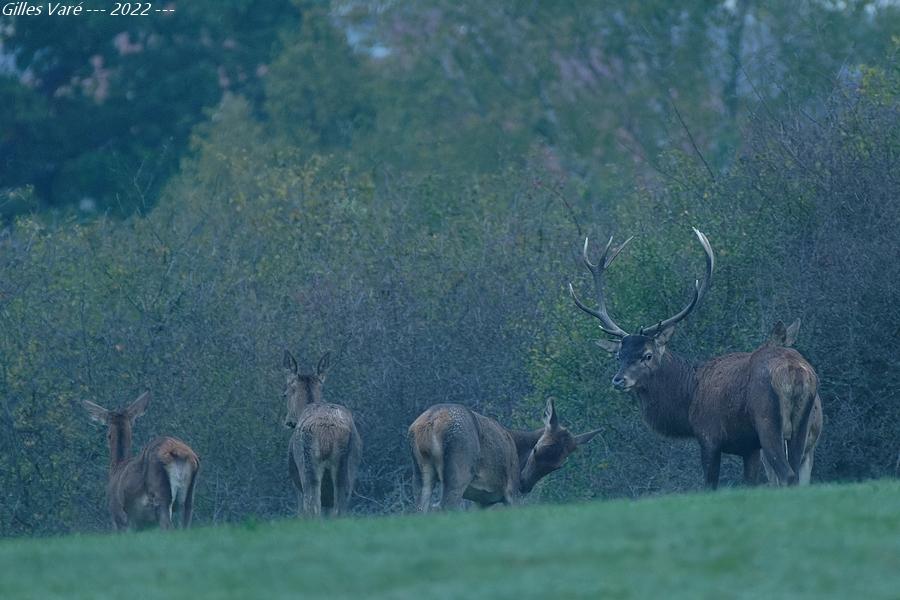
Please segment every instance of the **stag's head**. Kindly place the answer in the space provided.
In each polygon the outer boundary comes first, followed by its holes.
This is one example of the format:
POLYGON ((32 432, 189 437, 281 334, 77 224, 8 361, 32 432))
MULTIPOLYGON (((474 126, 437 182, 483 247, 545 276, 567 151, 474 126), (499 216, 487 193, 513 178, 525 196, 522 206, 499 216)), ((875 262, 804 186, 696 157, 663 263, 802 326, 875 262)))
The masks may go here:
POLYGON ((284 393, 287 409, 284 425, 292 429, 296 427, 300 414, 308 403, 322 402, 322 386, 325 380, 325 375, 330 363, 330 353, 326 352, 319 360, 314 373, 308 374, 300 374, 297 361, 289 351, 284 350, 283 365, 286 371, 286 384, 284 393))
POLYGON ((539 480, 554 471, 562 467, 568 456, 580 446, 590 441, 599 433, 600 429, 577 435, 572 434, 560 424, 554 401, 551 397, 547 401, 543 419, 544 429, 539 439, 529 454, 521 472, 521 492, 528 493, 539 480))
POLYGON ((673 316, 646 327, 642 327, 635 333, 630 334, 617 325, 609 316, 604 293, 604 272, 632 238, 615 247, 610 238, 597 264, 591 262, 588 255, 588 239, 584 244, 583 261, 594 278, 597 308, 590 308, 578 298, 571 283, 569 285, 570 294, 578 308, 599 320, 599 328, 612 339, 598 339, 598 345, 615 356, 618 362, 618 370, 612 380, 613 387, 620 391, 627 391, 640 386, 647 377, 658 368, 665 353, 666 345, 674 331, 675 325, 687 316, 698 304, 707 291, 714 268, 715 259, 710 245, 705 235, 694 227, 694 232, 703 247, 706 258, 706 274, 702 282, 695 281, 692 298, 684 308, 673 316))

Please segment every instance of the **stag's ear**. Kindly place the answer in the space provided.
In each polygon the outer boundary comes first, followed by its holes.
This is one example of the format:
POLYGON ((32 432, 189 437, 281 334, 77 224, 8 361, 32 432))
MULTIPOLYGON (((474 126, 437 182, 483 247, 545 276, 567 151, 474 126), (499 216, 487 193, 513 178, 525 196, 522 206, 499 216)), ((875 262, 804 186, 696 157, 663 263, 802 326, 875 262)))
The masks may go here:
POLYGON ((289 350, 285 349, 283 356, 283 367, 289 371, 294 374, 298 374, 298 363, 289 350))
POLYGON ((107 418, 110 411, 92 402, 83 399, 82 404, 87 411, 91 420, 106 425, 108 422, 107 418))
POLYGON ((128 406, 127 411, 128 417, 133 421, 144 414, 149 404, 151 397, 150 391, 146 391, 138 397, 132 404, 128 406))
POLYGON ((547 401, 545 408, 543 419, 543 422, 546 428, 553 430, 559 427, 559 420, 555 405, 554 398, 550 397, 547 401))
POLYGON ((595 341, 597 345, 607 352, 611 354, 616 354, 620 350, 621 346, 621 340, 615 340, 599 339, 595 341))
POLYGON ((787 348, 793 346, 797 339, 799 332, 801 322, 799 318, 798 318, 788 327, 786 331, 784 344, 787 348))
POLYGON ((654 338, 657 346, 660 350, 664 350, 668 342, 672 336, 675 330, 675 323, 666 327, 659 332, 654 338))
POLYGON ((580 446, 590 441, 601 432, 600 428, 592 431, 584 433, 574 436, 575 445, 580 446))
POLYGON ((316 375, 320 381, 324 382, 327 371, 330 366, 330 358, 331 354, 328 350, 320 359, 317 365, 316 370, 316 375))

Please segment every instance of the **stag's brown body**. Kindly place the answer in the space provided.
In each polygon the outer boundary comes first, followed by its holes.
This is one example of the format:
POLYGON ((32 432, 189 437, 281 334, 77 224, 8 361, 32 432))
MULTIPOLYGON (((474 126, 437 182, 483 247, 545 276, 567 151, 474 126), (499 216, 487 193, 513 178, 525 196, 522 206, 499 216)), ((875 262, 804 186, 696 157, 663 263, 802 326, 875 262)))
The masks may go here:
POLYGON ((508 429, 494 420, 458 404, 440 404, 427 409, 409 426, 408 435, 414 463, 414 478, 419 510, 426 513, 432 508, 432 496, 435 485, 441 489, 440 509, 458 508, 463 498, 484 506, 502 503, 509 505, 518 502, 523 494, 529 493, 537 481, 562 466, 567 456, 579 446, 593 438, 599 431, 574 436, 559 424, 554 402, 549 400, 545 412, 544 427, 533 431, 519 431, 508 429))
POLYGON ((335 516, 345 513, 348 509, 362 452, 362 442, 350 410, 340 405, 322 402, 322 390, 328 359, 327 354, 320 359, 315 375, 299 375, 296 360, 285 350, 284 366, 288 369, 286 396, 288 407, 285 425, 294 430, 289 443, 288 461, 289 473, 298 493, 298 513, 311 517, 321 516, 323 510, 335 516))
POLYGON ((110 454, 110 467, 107 491, 109 509, 114 527, 118 530, 130 527, 137 529, 157 524, 165 530, 177 523, 176 514, 181 512, 181 527, 186 528, 191 525, 194 489, 200 464, 198 457, 188 445, 175 437, 160 437, 150 441, 136 456, 130 456, 133 421, 142 415, 149 401, 149 394, 144 394, 129 407, 116 411, 109 411, 93 403, 84 402, 92 418, 107 425, 110 454))
POLYGON ((813 408, 817 404, 817 376, 808 362, 795 350, 764 345, 752 353, 734 353, 717 357, 695 368, 675 353, 666 350, 657 369, 633 386, 645 419, 656 432, 672 437, 695 437, 699 443, 708 485, 714 486, 719 476, 719 453, 739 455, 745 460, 745 476, 748 482, 756 480, 760 448, 768 448, 765 458, 778 482, 793 483, 795 475, 801 472, 802 457, 811 455, 806 446, 808 437, 814 447, 821 425, 821 408, 816 411, 817 419, 811 418, 813 408), (810 439, 810 428, 817 420, 819 426, 810 439), (783 453, 784 441, 789 441, 788 455, 783 453))
POLYGON ((808 483, 815 445, 822 426, 821 403, 818 396, 818 379, 813 368, 791 345, 798 323, 789 337, 779 322, 770 340, 752 353, 735 353, 716 357, 697 367, 668 349, 667 344, 677 323, 692 311, 706 292, 714 267, 713 253, 706 236, 694 230, 706 253, 707 273, 702 285, 698 280, 691 303, 674 316, 630 335, 609 318, 603 291, 603 273, 629 240, 610 252, 612 240, 608 243, 599 263, 595 265, 588 259, 586 241, 583 260, 594 277, 599 309, 590 309, 579 300, 570 285, 570 291, 577 306, 601 321, 600 329, 617 340, 599 340, 599 344, 618 358, 619 369, 613 379, 613 386, 622 391, 634 391, 646 421, 657 432, 670 437, 694 437, 699 442, 707 485, 717 487, 722 453, 740 455, 744 460, 744 475, 747 482, 756 482, 761 462, 770 481, 777 484, 808 483))

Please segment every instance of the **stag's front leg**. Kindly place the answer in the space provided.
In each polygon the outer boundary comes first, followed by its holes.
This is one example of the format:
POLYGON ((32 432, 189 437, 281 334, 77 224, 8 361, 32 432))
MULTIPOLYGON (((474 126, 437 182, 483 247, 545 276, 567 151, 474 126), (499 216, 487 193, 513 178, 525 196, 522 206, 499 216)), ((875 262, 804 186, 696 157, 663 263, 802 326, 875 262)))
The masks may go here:
POLYGON ((700 440, 701 458, 702 465, 705 475, 705 479, 707 487, 712 490, 717 489, 719 478, 721 459, 721 445, 717 442, 706 440, 700 440))

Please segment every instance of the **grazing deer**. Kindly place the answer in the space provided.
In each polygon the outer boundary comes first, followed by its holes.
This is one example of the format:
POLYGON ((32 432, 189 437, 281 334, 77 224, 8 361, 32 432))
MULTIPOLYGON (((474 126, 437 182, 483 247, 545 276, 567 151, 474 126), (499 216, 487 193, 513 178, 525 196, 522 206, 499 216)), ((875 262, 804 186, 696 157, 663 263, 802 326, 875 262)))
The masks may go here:
POLYGON ((583 260, 594 280, 598 309, 588 308, 578 297, 570 283, 569 292, 578 308, 599 320, 601 330, 616 340, 598 339, 599 346, 617 357, 619 369, 611 381, 616 390, 635 393, 647 423, 658 433, 672 437, 694 437, 699 442, 707 486, 717 488, 722 452, 743 457, 745 482, 754 482, 760 455, 770 481, 778 485, 797 484, 817 396, 818 378, 812 366, 795 350, 784 345, 766 343, 751 353, 735 353, 716 357, 696 367, 666 347, 676 325, 696 307, 707 291, 714 268, 714 255, 705 234, 693 229, 706 254, 706 275, 702 283, 696 280, 691 301, 674 316, 630 334, 617 325, 609 316, 604 295, 604 272, 632 238, 613 248, 611 237, 597 265, 589 260, 587 238, 583 249, 583 260))
POLYGON ((486 417, 458 404, 439 404, 428 409, 417 418, 409 428, 408 435, 414 462, 414 481, 418 498, 418 509, 425 513, 431 509, 433 488, 437 483, 443 487, 439 506, 443 509, 457 508, 465 498, 483 507, 502 502, 507 505, 517 503, 523 495, 529 493, 537 482, 550 473, 562 467, 568 455, 598 434, 600 430, 574 435, 560 425, 553 399, 548 399, 542 427, 533 431, 517 431, 506 428, 493 419, 486 417))
POLYGON ((137 456, 130 456, 134 421, 145 412, 151 397, 149 392, 145 392, 125 409, 108 410, 85 399, 83 404, 91 419, 108 427, 107 435, 110 453, 110 465, 107 491, 109 507, 114 528, 120 530, 130 527, 141 528, 155 524, 164 529, 172 529, 174 513, 181 511, 181 528, 188 528, 191 522, 194 490, 200 463, 198 457, 188 445, 175 437, 157 437, 145 446, 137 456))
POLYGON ((322 388, 329 362, 329 352, 322 356, 318 363, 314 374, 300 375, 297 362, 289 351, 284 351, 284 366, 287 371, 286 389, 284 393, 287 403, 287 414, 283 424, 294 431, 289 443, 288 469, 298 493, 298 515, 303 514, 309 517, 319 517, 326 508, 333 517, 345 513, 352 493, 361 456, 362 444, 351 411, 340 405, 322 402, 322 388))

